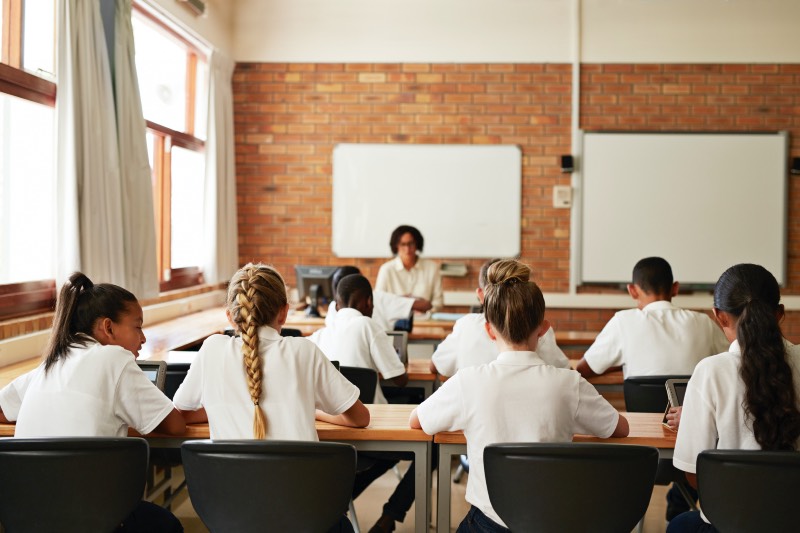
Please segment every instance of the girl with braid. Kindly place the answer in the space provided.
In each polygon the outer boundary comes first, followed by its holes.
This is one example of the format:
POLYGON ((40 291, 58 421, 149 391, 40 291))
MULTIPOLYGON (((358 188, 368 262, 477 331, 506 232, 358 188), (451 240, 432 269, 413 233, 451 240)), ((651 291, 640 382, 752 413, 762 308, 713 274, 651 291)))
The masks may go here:
POLYGON ((260 264, 247 264, 234 275, 229 285, 227 297, 227 317, 240 336, 214 335, 206 339, 173 399, 175 406, 182 411, 188 422, 208 421, 211 439, 241 439, 246 438, 318 441, 314 419, 355 427, 365 427, 369 422, 369 412, 359 400, 359 390, 346 379, 314 344, 303 338, 282 337, 279 332, 287 317, 289 308, 284 281, 274 268, 260 264))
MULTIPOLYGON (((673 460, 674 465, 685 472, 689 483, 696 487, 696 460, 700 452, 707 449, 782 450, 797 450, 800 436, 800 411, 797 406, 800 395, 800 346, 790 344, 783 337, 780 327, 784 314, 784 308, 780 301, 779 285, 773 275, 760 265, 738 264, 725 271, 715 285, 713 313, 731 344, 728 351, 702 360, 696 367, 689 382, 682 410, 673 460)), ((669 522, 668 533, 717 531, 698 510, 681 514, 669 522)))

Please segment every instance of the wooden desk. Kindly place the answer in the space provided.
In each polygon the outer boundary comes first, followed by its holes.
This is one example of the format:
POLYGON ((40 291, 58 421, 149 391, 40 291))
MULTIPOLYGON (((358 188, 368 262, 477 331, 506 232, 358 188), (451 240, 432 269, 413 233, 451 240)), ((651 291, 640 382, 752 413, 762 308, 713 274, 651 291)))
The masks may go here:
MULTIPOLYGON (((575 435, 572 442, 597 442, 651 446, 659 449, 660 458, 671 459, 677 433, 666 429, 661 423, 664 414, 658 413, 621 413, 629 420, 630 432, 628 437, 603 439, 597 437, 585 435, 575 435)), ((462 431, 438 433, 434 437, 434 442, 439 444, 438 486, 437 505, 437 531, 450 532, 451 515, 451 462, 454 455, 466 454, 466 440, 462 431)))
POLYGON ((140 358, 145 359, 158 359, 158 355, 173 350, 182 350, 197 344, 201 342, 211 335, 223 333, 226 328, 230 327, 223 307, 216 307, 179 317, 144 328, 144 333, 147 340, 140 351, 140 358))

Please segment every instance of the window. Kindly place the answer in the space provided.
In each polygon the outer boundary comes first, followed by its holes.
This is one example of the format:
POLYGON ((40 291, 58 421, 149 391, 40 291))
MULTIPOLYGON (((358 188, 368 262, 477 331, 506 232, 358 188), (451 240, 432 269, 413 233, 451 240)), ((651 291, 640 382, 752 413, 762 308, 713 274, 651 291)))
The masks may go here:
POLYGON ((206 123, 208 72, 206 54, 199 45, 169 26, 143 5, 135 4, 133 23, 136 51, 136 64, 144 115, 148 126, 147 142, 153 176, 153 184, 158 250, 158 259, 162 291, 198 283, 202 280, 199 268, 203 258, 203 241, 202 237, 205 172, 204 144, 206 123))

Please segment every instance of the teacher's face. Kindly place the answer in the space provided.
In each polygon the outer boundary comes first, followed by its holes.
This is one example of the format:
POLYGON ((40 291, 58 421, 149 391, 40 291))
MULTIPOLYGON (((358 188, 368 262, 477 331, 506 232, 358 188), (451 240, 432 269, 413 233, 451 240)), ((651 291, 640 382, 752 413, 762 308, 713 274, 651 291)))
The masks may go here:
POLYGON ((397 246, 398 255, 406 266, 415 264, 417 256, 417 245, 411 233, 406 233, 401 236, 397 246))

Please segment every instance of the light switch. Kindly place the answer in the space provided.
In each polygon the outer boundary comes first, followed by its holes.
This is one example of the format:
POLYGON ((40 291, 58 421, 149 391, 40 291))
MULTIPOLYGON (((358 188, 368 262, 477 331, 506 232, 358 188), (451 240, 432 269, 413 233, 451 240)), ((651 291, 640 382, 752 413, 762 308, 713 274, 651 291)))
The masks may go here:
POLYGON ((570 186, 553 186, 553 207, 558 208, 567 208, 571 207, 572 203, 572 191, 570 186))

